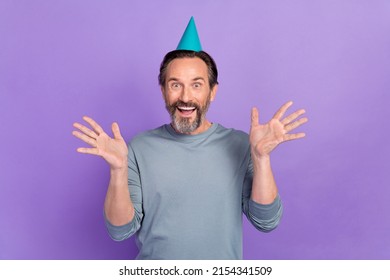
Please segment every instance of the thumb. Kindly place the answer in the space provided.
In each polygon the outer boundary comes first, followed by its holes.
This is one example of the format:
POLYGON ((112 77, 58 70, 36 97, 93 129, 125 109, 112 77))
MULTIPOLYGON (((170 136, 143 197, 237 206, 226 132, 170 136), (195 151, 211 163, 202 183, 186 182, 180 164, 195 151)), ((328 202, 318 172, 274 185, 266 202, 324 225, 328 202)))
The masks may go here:
POLYGON ((251 113, 251 125, 252 127, 255 126, 259 125, 259 116, 258 109, 255 107, 253 107, 251 113))
POLYGON ((112 131, 115 139, 122 139, 122 137, 120 131, 119 126, 115 121, 112 125, 112 131))

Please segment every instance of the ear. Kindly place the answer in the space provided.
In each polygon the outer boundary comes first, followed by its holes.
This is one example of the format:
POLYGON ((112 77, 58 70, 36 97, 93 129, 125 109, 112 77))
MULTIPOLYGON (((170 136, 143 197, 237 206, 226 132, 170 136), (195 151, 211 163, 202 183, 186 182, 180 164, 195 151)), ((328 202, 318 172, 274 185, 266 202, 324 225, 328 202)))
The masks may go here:
POLYGON ((211 91, 211 94, 210 101, 214 101, 218 88, 218 84, 215 84, 211 91))

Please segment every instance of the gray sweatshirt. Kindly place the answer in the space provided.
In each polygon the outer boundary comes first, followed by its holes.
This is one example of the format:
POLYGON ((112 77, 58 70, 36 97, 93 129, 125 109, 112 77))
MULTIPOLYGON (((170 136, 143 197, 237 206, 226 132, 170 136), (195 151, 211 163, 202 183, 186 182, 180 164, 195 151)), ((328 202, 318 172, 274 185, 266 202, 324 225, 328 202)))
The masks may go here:
POLYGON ((114 226, 105 218, 107 228, 110 235, 114 240, 121 241, 136 233, 136 241, 139 248, 137 259, 242 259, 242 212, 258 230, 266 232, 273 230, 279 223, 282 212, 282 206, 279 195, 272 204, 265 205, 259 204, 250 199, 253 174, 248 134, 234 129, 227 129, 215 123, 206 131, 196 135, 179 134, 169 125, 164 125, 156 129, 145 132, 135 137, 129 144, 128 171, 128 183, 131 197, 135 210, 135 216, 129 223, 121 226, 114 226))

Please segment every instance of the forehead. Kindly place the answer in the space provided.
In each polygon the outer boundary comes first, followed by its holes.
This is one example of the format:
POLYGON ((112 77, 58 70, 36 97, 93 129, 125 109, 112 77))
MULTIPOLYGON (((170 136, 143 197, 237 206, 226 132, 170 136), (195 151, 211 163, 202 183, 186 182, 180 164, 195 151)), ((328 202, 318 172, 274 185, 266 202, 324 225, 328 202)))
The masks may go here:
POLYGON ((168 81, 170 78, 181 79, 192 79, 197 77, 201 77, 208 81, 208 69, 206 63, 201 59, 197 57, 192 58, 176 58, 170 62, 167 68, 166 77, 168 81))

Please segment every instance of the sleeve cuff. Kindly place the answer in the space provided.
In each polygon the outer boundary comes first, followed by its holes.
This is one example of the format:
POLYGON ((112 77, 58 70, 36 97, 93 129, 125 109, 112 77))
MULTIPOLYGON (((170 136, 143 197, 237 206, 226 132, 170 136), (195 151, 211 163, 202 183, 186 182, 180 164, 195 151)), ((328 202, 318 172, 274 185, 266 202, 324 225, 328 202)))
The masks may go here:
POLYGON ((109 220, 107 218, 104 210, 103 209, 103 213, 106 226, 109 234, 112 239, 116 241, 121 241, 127 239, 131 234, 132 229, 134 228, 135 219, 133 216, 133 218, 129 223, 122 225, 118 226, 111 224, 109 220))
POLYGON ((281 200, 278 194, 277 196, 271 204, 261 204, 256 202, 251 199, 249 199, 249 210, 252 214, 252 215, 257 217, 261 217, 262 220, 270 220, 274 218, 278 213, 281 209, 281 200))

